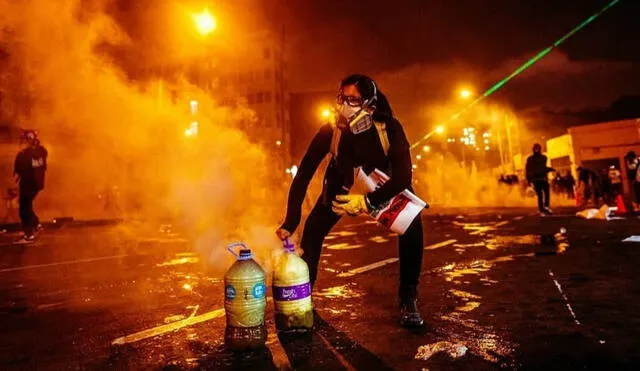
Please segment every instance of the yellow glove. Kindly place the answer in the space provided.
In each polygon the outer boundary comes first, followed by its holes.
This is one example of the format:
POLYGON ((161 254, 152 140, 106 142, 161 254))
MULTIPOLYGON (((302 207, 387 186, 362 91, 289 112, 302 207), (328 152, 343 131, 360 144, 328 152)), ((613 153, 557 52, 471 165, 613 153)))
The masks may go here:
POLYGON ((336 201, 333 201, 333 205, 332 210, 337 214, 341 216, 347 215, 352 216, 357 216, 363 213, 368 212, 370 208, 366 199, 365 195, 357 194, 351 194, 347 195, 340 195, 336 196, 336 201))

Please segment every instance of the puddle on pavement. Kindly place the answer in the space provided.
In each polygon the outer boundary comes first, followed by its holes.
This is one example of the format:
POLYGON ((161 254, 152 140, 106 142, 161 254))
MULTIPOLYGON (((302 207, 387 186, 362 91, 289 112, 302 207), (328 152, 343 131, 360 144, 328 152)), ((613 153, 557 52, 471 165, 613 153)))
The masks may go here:
POLYGON ((321 298, 333 299, 337 298, 346 299, 355 298, 363 296, 363 292, 359 290, 353 288, 354 284, 350 283, 352 284, 348 284, 327 288, 313 294, 314 297, 321 298))
POLYGON ((456 307, 455 310, 459 312, 470 312, 474 310, 480 306, 481 304, 482 303, 470 301, 466 303, 465 304, 464 306, 456 307))
POLYGON ((337 244, 328 244, 326 247, 331 250, 348 250, 361 248, 365 246, 364 244, 356 244, 344 243, 341 243, 337 244))
POLYGON ((337 232, 332 232, 326 237, 331 237, 335 238, 340 237, 347 237, 356 236, 357 234, 357 232, 347 231, 335 231, 337 232))
POLYGON ((455 359, 464 356, 468 350, 466 346, 461 343, 453 343, 446 341, 441 341, 434 343, 420 346, 414 358, 420 360, 427 360, 437 353, 443 352, 449 355, 450 357, 455 359))
POLYGON ((384 237, 380 236, 376 236, 369 239, 369 241, 376 243, 382 243, 389 242, 390 240, 384 237))
POLYGON ((470 293, 465 291, 454 289, 450 289, 449 292, 453 294, 455 296, 464 299, 462 300, 477 299, 481 299, 481 296, 470 293))
POLYGON ((444 273, 446 281, 450 282, 456 279, 469 275, 480 275, 480 274, 488 271, 497 263, 512 261, 517 257, 534 257, 533 253, 528 254, 508 255, 489 260, 481 260, 483 259, 475 260, 470 263, 452 263, 444 266, 436 270, 444 273))
MULTIPOLYGON (((500 363, 504 365, 505 361, 509 360, 511 354, 515 351, 516 345, 508 340, 496 335, 492 327, 480 325, 476 320, 464 318, 465 313, 455 312, 446 315, 440 316, 440 319, 450 323, 464 327, 465 329, 461 331, 454 328, 446 328, 449 335, 448 343, 453 344, 463 344, 468 348, 469 352, 481 357, 485 360, 492 363, 500 363)), ((425 352, 430 349, 423 349, 425 352)))
POLYGON ((455 221, 451 224, 461 227, 466 231, 470 231, 469 235, 478 235, 485 234, 488 232, 497 230, 498 228, 508 224, 508 221, 504 221, 487 223, 468 223, 455 221))

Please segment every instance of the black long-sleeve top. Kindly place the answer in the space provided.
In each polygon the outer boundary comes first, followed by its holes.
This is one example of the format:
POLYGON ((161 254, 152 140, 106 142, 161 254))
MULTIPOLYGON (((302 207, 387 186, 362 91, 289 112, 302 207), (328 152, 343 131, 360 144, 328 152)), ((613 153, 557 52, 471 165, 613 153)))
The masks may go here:
MULTIPOLYGON (((348 129, 343 130, 338 147, 337 156, 331 160, 324 177, 322 196, 323 201, 328 207, 338 194, 346 194, 353 184, 354 168, 362 166, 367 175, 376 168, 390 175, 390 180, 382 186, 366 195, 372 206, 376 207, 386 202, 405 189, 411 189, 412 181, 412 166, 409 144, 401 124, 397 119, 393 118, 386 121, 386 130, 390 145, 386 156, 384 152, 377 129, 373 125, 369 130, 356 135, 351 133, 348 129)), ((300 223, 301 215, 301 207, 309 184, 320 163, 329 154, 334 128, 328 124, 320 129, 311 142, 301 162, 297 173, 293 180, 289 193, 287 212, 282 228, 293 233, 300 223)))
POLYGON ((44 188, 45 174, 47 167, 47 162, 48 152, 43 146, 39 145, 34 147, 29 146, 18 153, 14 162, 14 174, 19 175, 19 186, 21 190, 41 190, 44 188))

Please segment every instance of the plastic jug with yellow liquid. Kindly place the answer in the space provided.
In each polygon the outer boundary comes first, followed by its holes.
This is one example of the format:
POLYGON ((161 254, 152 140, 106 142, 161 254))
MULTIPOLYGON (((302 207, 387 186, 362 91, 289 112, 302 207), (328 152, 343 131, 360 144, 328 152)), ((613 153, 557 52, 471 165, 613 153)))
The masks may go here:
POLYGON ((275 324, 278 331, 305 331, 313 328, 313 307, 311 297, 311 288, 309 280, 309 272, 307 264, 295 252, 294 246, 287 238, 284 242, 284 252, 277 261, 274 268, 273 281, 273 297, 275 305, 275 324))
POLYGON ((245 244, 239 242, 230 244, 227 248, 238 260, 229 268, 224 277, 225 289, 225 307, 227 323, 225 333, 225 343, 228 348, 235 351, 240 351, 263 348, 268 334, 265 325, 266 294, 267 290, 265 283, 265 272, 253 258, 252 252, 245 244), (239 253, 235 252, 236 247, 240 247, 239 253))

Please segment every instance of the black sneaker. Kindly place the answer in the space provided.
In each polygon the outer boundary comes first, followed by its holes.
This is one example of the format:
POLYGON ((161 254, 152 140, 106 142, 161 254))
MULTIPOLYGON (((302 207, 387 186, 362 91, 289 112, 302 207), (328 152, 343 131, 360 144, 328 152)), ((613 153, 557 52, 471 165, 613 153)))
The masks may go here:
POLYGON ((415 285, 400 289, 400 316, 401 314, 400 322, 402 327, 409 328, 420 328, 424 326, 424 321, 419 311, 417 304, 417 289, 415 285))
POLYGON ((13 242, 16 244, 29 244, 34 242, 35 240, 35 235, 31 234, 33 235, 25 235, 23 236, 19 239, 13 242))

